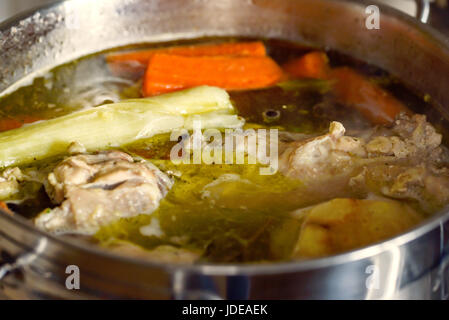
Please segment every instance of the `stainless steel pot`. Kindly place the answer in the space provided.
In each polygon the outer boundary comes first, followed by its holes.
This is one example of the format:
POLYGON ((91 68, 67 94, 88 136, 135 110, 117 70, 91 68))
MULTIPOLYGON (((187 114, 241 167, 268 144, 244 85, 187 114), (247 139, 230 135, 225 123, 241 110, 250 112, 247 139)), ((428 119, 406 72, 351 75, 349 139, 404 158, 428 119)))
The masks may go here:
MULTIPOLYGON (((332 48, 374 64, 389 71, 420 92, 430 94, 444 118, 449 111, 449 40, 421 23, 396 11, 379 5, 381 14, 380 29, 368 30, 365 26, 366 8, 370 3, 362 1, 300 0, 151 0, 73 0, 58 3, 7 21, 0 26, 0 92, 9 92, 28 78, 55 66, 85 55, 110 48, 136 43, 208 36, 232 35, 287 39, 321 47, 332 48)), ((209 264, 182 266, 152 263, 121 257, 72 241, 55 237, 37 230, 23 218, 0 213, 0 287, 7 296, 15 298, 185 298, 193 299, 244 298, 256 299, 271 298, 349 299, 396 298, 449 298, 449 212, 443 211, 413 230, 381 243, 340 255, 307 261, 260 265, 219 265, 209 264), (65 285, 67 265, 77 265, 81 273, 81 289, 69 291, 65 285)))

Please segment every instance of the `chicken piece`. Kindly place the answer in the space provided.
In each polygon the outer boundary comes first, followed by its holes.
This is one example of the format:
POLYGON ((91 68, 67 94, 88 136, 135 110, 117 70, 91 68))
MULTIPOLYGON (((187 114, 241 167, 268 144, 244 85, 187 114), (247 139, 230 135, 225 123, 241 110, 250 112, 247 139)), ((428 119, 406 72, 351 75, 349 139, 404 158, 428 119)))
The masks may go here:
POLYGON ((60 204, 65 198, 66 193, 68 193, 73 186, 77 186, 99 181, 106 181, 105 185, 115 183, 126 180, 127 169, 133 168, 133 160, 131 156, 125 153, 117 151, 105 152, 95 154, 84 154, 68 157, 63 161, 49 174, 45 185, 48 195, 55 204, 60 204), (107 179, 111 177, 111 173, 120 174, 124 174, 123 178, 117 177, 108 180, 107 179))
POLYGON ((24 179, 22 172, 19 168, 15 167, 13 168, 9 168, 3 171, 0 175, 0 200, 5 200, 12 197, 20 192, 20 187, 19 183, 24 179))
POLYGON ((391 198, 405 200, 417 204, 422 211, 429 214, 433 213, 443 208, 449 201, 449 174, 448 170, 441 170, 437 176, 424 165, 413 166, 389 165, 377 164, 367 168, 358 176, 351 179, 350 183, 354 188, 363 189, 391 198))
POLYGON ((433 126, 426 121, 426 117, 422 115, 415 115, 411 117, 402 114, 396 119, 394 127, 379 136, 375 136, 365 145, 370 157, 382 159, 386 156, 389 160, 384 162, 380 161, 366 167, 362 175, 355 177, 353 183, 358 180, 358 184, 365 184, 368 189, 384 196, 399 199, 408 200, 419 204, 420 209, 427 213, 433 213, 443 208, 449 201, 449 171, 447 167, 448 159, 447 149, 441 145, 442 135, 437 133, 433 126))
POLYGON ((372 192, 392 198, 412 200, 419 203, 420 209, 428 213, 435 212, 449 202, 449 173, 446 168, 448 161, 447 150, 441 145, 442 137, 426 120, 425 116, 421 115, 408 116, 400 114, 392 128, 381 127, 368 133, 361 133, 359 137, 344 136, 344 127, 338 122, 331 123, 329 133, 325 135, 300 141, 289 142, 282 149, 279 166, 282 173, 292 178, 299 179, 309 188, 314 188, 320 193, 323 185, 331 185, 333 190, 338 188, 351 197, 356 193, 362 196, 372 192))
POLYGON ((414 115, 410 117, 404 114, 400 114, 396 120, 393 127, 382 135, 372 137, 366 144, 366 149, 371 157, 380 155, 389 156, 393 156, 399 159, 407 158, 417 163, 424 161, 437 160, 441 157, 443 149, 440 147, 442 140, 442 135, 437 133, 434 127, 426 121, 425 115, 414 115))
POLYGON ((151 214, 158 206, 160 201, 166 194, 172 183, 166 175, 150 164, 145 162, 135 162, 131 156, 119 151, 108 151, 95 154, 81 154, 68 157, 55 167, 53 171, 49 174, 44 186, 52 202, 60 206, 39 215, 35 220, 35 225, 44 230, 57 233, 72 232, 86 234, 93 234, 102 226, 123 217, 131 217, 141 214, 151 214))
POLYGON ((345 129, 341 123, 332 121, 328 134, 321 136, 289 143, 286 147, 282 148, 283 152, 281 156, 280 167, 281 171, 288 176, 307 181, 317 179, 323 180, 323 176, 335 173, 342 170, 349 164, 351 167, 379 162, 386 162, 393 163, 399 161, 408 165, 418 164, 423 161, 435 163, 440 163, 447 159, 444 154, 441 146, 442 136, 428 123, 424 115, 415 115, 411 117, 401 114, 392 128, 386 128, 368 135, 361 133, 359 137, 344 136, 345 129))
POLYGON ((325 256, 342 252, 365 246, 388 238, 405 231, 421 221, 422 217, 410 207, 397 201, 389 200, 383 201, 377 200, 335 199, 310 208, 306 214, 293 255, 296 258, 305 258, 325 256))
POLYGON ((280 171, 287 176, 298 179, 307 185, 326 182, 327 180, 349 177, 355 168, 353 160, 353 156, 364 157, 366 154, 362 141, 353 137, 344 136, 345 129, 341 123, 337 122, 332 122, 330 126, 329 133, 325 135, 300 141, 291 142, 287 147, 281 148, 283 151, 280 157, 279 166, 280 171))

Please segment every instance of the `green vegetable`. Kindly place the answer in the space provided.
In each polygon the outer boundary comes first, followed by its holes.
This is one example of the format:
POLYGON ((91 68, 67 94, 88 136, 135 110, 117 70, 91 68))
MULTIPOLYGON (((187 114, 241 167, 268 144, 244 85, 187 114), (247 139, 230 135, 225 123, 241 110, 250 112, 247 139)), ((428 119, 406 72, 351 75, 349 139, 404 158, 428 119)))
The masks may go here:
POLYGON ((110 104, 77 112, 50 120, 40 122, 17 129, 4 132, 0 134, 0 167, 6 167, 12 165, 20 165, 33 161, 65 153, 69 145, 73 142, 80 143, 89 151, 112 147, 117 147, 144 138, 184 128, 188 130, 192 129, 193 120, 198 118, 201 122, 203 128, 228 127, 239 127, 243 126, 243 120, 236 116, 228 95, 224 90, 213 87, 202 86, 195 88, 150 98, 126 100, 120 103, 110 104))

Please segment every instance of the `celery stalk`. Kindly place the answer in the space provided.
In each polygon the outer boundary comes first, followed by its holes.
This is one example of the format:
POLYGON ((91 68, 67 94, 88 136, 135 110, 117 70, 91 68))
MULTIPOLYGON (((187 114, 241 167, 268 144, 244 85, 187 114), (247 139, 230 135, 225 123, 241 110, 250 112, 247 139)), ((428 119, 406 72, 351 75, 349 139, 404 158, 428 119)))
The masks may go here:
POLYGON ((79 142, 89 151, 121 146, 139 139, 184 128, 191 129, 192 118, 201 119, 203 128, 209 128, 218 124, 218 128, 229 127, 241 127, 244 121, 234 114, 234 109, 225 90, 213 87, 203 86, 150 98, 128 100, 77 112, 64 116, 36 123, 12 130, 0 133, 0 167, 25 164, 30 162, 65 153, 72 142, 79 142))

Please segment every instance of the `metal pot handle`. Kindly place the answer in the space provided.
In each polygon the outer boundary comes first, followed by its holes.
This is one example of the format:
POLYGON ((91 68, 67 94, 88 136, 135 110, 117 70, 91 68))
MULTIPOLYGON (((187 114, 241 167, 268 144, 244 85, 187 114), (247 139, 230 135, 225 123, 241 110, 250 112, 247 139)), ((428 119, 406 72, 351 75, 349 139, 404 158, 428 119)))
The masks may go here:
POLYGON ((416 18, 423 23, 427 23, 429 19, 430 13, 430 6, 431 0, 415 0, 417 7, 416 18))

